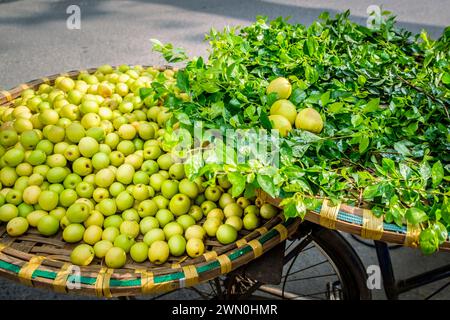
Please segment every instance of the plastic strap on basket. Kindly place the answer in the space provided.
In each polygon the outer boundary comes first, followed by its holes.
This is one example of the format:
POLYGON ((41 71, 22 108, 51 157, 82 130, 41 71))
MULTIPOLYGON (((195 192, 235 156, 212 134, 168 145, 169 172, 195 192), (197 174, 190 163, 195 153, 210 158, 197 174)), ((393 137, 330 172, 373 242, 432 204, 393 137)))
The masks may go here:
POLYGON ((283 225, 281 224, 279 224, 275 226, 274 229, 277 230, 280 236, 280 242, 284 241, 288 236, 288 232, 287 228, 283 225))
POLYGON ((6 247, 6 245, 0 243, 0 254, 6 247))
POLYGON ((372 211, 367 209, 363 209, 363 222, 361 232, 361 236, 364 238, 376 240, 380 240, 382 238, 383 232, 383 218, 382 216, 378 217, 375 216, 372 211))
POLYGON ((28 84, 20 84, 19 87, 22 91, 26 90, 30 88, 28 84))
POLYGON ((407 230, 404 242, 404 245, 410 247, 418 247, 419 243, 419 238, 421 231, 420 227, 419 226, 415 226, 409 223, 407 223, 407 230))
POLYGON ((217 259, 221 267, 221 274, 224 274, 229 273, 232 269, 232 264, 230 259, 227 255, 223 254, 225 255, 218 256, 217 259))
POLYGON ((143 294, 160 293, 165 293, 173 290, 177 288, 175 283, 168 281, 159 283, 155 283, 154 280, 154 274, 144 269, 139 269, 135 272, 141 274, 141 291, 143 294))
POLYGON ((338 205, 334 206, 330 206, 329 203, 328 199, 324 199, 321 209, 320 214, 319 224, 329 229, 336 229, 336 225, 337 217, 340 207, 340 202, 338 205))
POLYGON ((263 248, 261 243, 256 239, 254 239, 248 243, 253 249, 254 254, 254 258, 257 258, 263 254, 263 248))
POLYGON ((68 278, 72 271, 72 265, 69 263, 65 263, 57 274, 53 283, 53 287, 54 291, 61 293, 65 293, 66 291, 66 283, 68 278))
POLYGON ((185 266, 182 268, 185 276, 184 278, 180 279, 180 288, 189 287, 193 286, 197 284, 198 284, 198 273, 196 267, 193 265, 187 265, 189 266, 185 266))
POLYGON ((261 228, 257 228, 255 231, 260 233, 260 235, 262 235, 268 232, 268 229, 265 227, 259 227, 261 228))
POLYGON ((110 290, 110 282, 111 274, 112 274, 114 270, 103 267, 104 268, 101 268, 99 272, 95 283, 95 287, 96 295, 99 297, 106 297, 111 298, 112 296, 110 290))
POLYGON ((29 262, 25 263, 20 270, 18 274, 19 279, 21 283, 32 287, 32 283, 31 279, 34 272, 41 264, 45 258, 44 256, 35 256, 30 259, 29 262))
POLYGON ((211 251, 204 253, 203 256, 205 259, 205 261, 210 261, 216 259, 217 257, 218 256, 216 251, 211 251))
POLYGON ((235 243, 238 248, 239 248, 247 244, 247 240, 243 238, 238 240, 235 243))
POLYGON ((7 102, 9 102, 13 100, 11 93, 9 91, 3 90, 4 91, 0 91, 0 94, 5 98, 7 102))
POLYGON ((43 81, 43 83, 49 84, 51 82, 49 78, 45 77, 43 77, 42 76, 41 81, 43 81))

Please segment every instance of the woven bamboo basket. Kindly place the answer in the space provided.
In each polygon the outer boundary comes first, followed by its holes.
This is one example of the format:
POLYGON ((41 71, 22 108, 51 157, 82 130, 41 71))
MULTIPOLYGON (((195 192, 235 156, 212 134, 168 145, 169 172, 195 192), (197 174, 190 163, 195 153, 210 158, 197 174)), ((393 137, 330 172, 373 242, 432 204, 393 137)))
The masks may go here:
MULTIPOLYGON (((307 211, 304 220, 312 222, 328 228, 356 235, 366 239, 375 240, 380 240, 385 242, 403 245, 409 247, 417 248, 419 245, 420 228, 408 224, 400 227, 399 225, 384 222, 382 217, 378 218, 372 214, 371 210, 343 204, 332 206, 329 202, 325 200, 322 205, 314 210, 307 211)), ((258 197, 261 201, 269 203, 280 208, 281 198, 273 198, 263 191, 258 190, 258 197)), ((448 234, 447 239, 440 247, 440 250, 450 252, 450 234, 448 234)))
MULTIPOLYGON (((153 265, 149 261, 140 264, 134 263, 129 257, 126 265, 120 269, 109 269, 104 265, 102 260, 95 258, 91 265, 86 267, 73 266, 70 262, 70 252, 76 246, 63 242, 61 233, 51 237, 45 237, 30 229, 25 235, 18 237, 11 237, 7 234, 5 225, 0 225, 0 275, 9 279, 31 286, 53 290, 62 293, 69 293, 102 297, 119 297, 163 293, 198 284, 228 273, 257 258, 286 239, 297 229, 300 219, 285 220, 282 213, 252 232, 241 232, 239 240, 229 245, 224 246, 217 242, 210 240, 206 241, 206 253, 194 260, 186 256, 176 259, 172 258, 163 265, 153 265)), ((43 83, 52 84, 58 76, 77 77, 81 72, 94 73, 96 68, 85 70, 72 71, 35 80, 20 85, 8 91, 0 91, 0 106, 12 106, 14 100, 25 90, 29 88, 36 89, 43 83)), ((171 67, 160 67, 161 71, 171 67)))

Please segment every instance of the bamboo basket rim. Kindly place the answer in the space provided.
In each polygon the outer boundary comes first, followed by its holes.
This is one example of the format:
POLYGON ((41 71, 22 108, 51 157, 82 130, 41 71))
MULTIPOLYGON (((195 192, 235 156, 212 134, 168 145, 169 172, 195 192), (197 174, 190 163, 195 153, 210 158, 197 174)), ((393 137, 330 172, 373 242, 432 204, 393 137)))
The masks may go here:
MULTIPOLYGON (((5 225, 0 226, 0 276, 16 281, 29 286, 49 289, 57 292, 78 294, 109 298, 113 297, 165 293, 181 288, 189 287, 215 278, 219 276, 230 272, 255 259, 285 240, 297 230, 301 219, 290 219, 286 222, 282 213, 268 221, 261 227, 245 235, 232 244, 221 246, 218 242, 210 241, 208 245, 214 249, 194 259, 172 260, 162 266, 156 267, 148 262, 141 265, 133 264, 127 255, 127 264, 121 269, 110 269, 103 265, 101 261, 91 266, 82 267, 71 265, 69 256, 71 246, 63 242, 61 232, 51 237, 45 237, 29 230, 25 235, 18 237, 11 237, 7 234, 5 225)), ((62 76, 75 77, 84 72, 89 73, 95 72, 98 68, 90 68, 85 70, 75 70, 45 77, 27 82, 6 91, 0 91, 0 106, 11 106, 16 98, 25 90, 30 88, 35 89, 42 84, 52 84, 57 77, 62 76)), ((146 67, 153 67, 161 71, 168 69, 177 70, 170 66, 157 67, 153 66, 142 66, 146 67)))
MULTIPOLYGON (((414 226, 408 225, 399 226, 395 224, 386 222, 381 218, 377 219, 370 210, 345 204, 340 204, 336 209, 335 215, 331 218, 327 215, 326 210, 323 210, 323 205, 313 210, 308 210, 304 218, 304 220, 332 229, 362 237, 371 240, 378 240, 390 243, 402 245, 407 247, 418 248, 420 244, 419 237, 420 232, 414 226), (376 222, 377 228, 374 228, 374 224, 367 223, 371 220, 376 222)), ((282 198, 273 198, 262 190, 258 190, 258 197, 264 201, 282 209, 281 202, 282 198)), ((447 240, 439 246, 439 251, 450 252, 450 233, 448 233, 447 240)))

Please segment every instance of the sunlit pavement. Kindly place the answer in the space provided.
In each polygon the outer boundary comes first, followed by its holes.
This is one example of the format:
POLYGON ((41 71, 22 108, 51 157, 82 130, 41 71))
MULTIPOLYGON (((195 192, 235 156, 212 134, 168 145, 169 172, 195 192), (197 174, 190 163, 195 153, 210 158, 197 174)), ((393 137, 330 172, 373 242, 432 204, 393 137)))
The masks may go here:
MULTIPOLYGON (((450 6, 448 0, 433 0, 429 1, 413 0, 382 1, 372 0, 332 1, 319 0, 311 1, 206 0, 196 1, 175 0, 133 1, 26 1, 0 0, 0 89, 8 89, 23 82, 60 72, 97 66, 107 63, 113 65, 124 64, 161 65, 165 62, 156 54, 151 52, 150 38, 157 38, 164 42, 170 42, 179 47, 184 47, 190 55, 206 55, 207 43, 203 42, 204 35, 212 26, 219 30, 226 25, 245 25, 251 23, 257 15, 266 15, 272 18, 279 16, 291 16, 291 21, 309 24, 324 10, 335 13, 351 7, 354 20, 365 25, 367 18, 367 9, 369 5, 384 3, 383 9, 394 12, 402 26, 415 33, 425 29, 434 37, 439 36, 445 26, 450 25, 450 6), (69 30, 65 24, 69 15, 65 11, 71 4, 77 4, 81 10, 81 30, 69 30)), ((424 258, 418 250, 402 248, 392 251, 392 255, 396 276, 403 278, 448 263, 450 255, 443 253, 424 258)), ((25 287, 0 278, 0 299, 58 299, 72 298, 25 287)), ((365 265, 377 264, 374 250, 358 243, 347 237, 354 245, 365 265)), ((405 298, 425 298, 433 288, 437 288, 446 281, 409 293, 405 298)), ((450 299, 450 289, 448 288, 435 298, 450 299)), ((383 290, 373 290, 374 298, 384 298, 383 290)), ((181 293, 177 297, 186 297, 181 293)))

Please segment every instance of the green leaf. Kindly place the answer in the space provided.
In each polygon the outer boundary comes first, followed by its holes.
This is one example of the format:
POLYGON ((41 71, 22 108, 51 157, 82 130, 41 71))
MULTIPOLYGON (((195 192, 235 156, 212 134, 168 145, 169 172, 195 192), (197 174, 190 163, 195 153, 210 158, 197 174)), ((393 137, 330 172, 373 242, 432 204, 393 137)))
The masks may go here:
POLYGON ((362 154, 366 151, 369 145, 370 141, 368 136, 367 135, 363 135, 360 137, 359 148, 359 153, 362 154))
POLYGON ((431 174, 433 187, 437 187, 441 182, 443 180, 444 174, 444 170, 441 162, 439 161, 433 165, 433 166, 431 170, 431 174))
POLYGON ((379 109, 380 99, 378 98, 373 98, 375 99, 371 99, 365 106, 363 110, 364 113, 367 113, 376 111, 379 109))
POLYGON ((403 178, 403 179, 408 180, 410 178, 412 171, 410 167, 406 164, 404 163, 400 163, 399 168, 400 173, 403 178))
POLYGON ((410 151, 406 146, 404 141, 399 141, 394 144, 394 149, 399 153, 404 156, 411 156, 411 152, 410 151))
POLYGON ((428 217, 424 211, 418 208, 414 207, 413 208, 409 208, 406 212, 405 217, 409 223, 414 224, 412 225, 417 225, 428 220, 428 217))
POLYGON ((329 103, 330 99, 330 91, 326 91, 328 92, 323 93, 320 98, 320 101, 322 106, 326 106, 329 103))
POLYGON ((139 91, 140 98, 143 100, 149 96, 153 91, 153 89, 151 88, 140 88, 139 91))
POLYGON ((375 185, 371 185, 366 187, 364 190, 363 194, 363 198, 366 200, 371 200, 376 197, 381 195, 381 190, 380 185, 376 184, 375 185))
POLYGON ((434 230, 436 235, 439 242, 440 245, 448 239, 448 233, 446 228, 443 224, 439 222, 435 222, 432 226, 431 228, 434 230))
POLYGON ((278 196, 278 191, 273 181, 273 178, 267 175, 263 175, 259 174, 257 176, 257 181, 260 187, 267 193, 274 198, 278 196))
POLYGON ((184 92, 189 92, 189 78, 187 72, 183 70, 181 70, 177 72, 177 84, 178 88, 184 92))
POLYGON ((425 186, 427 183, 427 182, 431 176, 431 168, 428 163, 428 162, 425 161, 421 163, 419 167, 419 172, 425 186))
POLYGON ((238 172, 232 172, 228 173, 228 179, 232 185, 231 192, 232 197, 238 197, 244 191, 246 184, 246 180, 245 176, 238 172))
POLYGON ((328 107, 327 111, 330 113, 338 113, 343 109, 344 105, 344 103, 342 102, 335 102, 329 106, 328 107))
POLYGON ((260 119, 262 127, 267 130, 271 130, 272 129, 272 125, 270 121, 266 112, 261 112, 260 119))
POLYGON ((435 231, 431 228, 426 228, 428 229, 423 230, 420 235, 419 238, 419 242, 421 250, 424 254, 428 255, 433 253, 437 250, 439 246, 439 242, 438 237, 435 231))
POLYGON ((442 81, 443 83, 448 85, 449 83, 450 85, 450 73, 446 72, 447 73, 444 73, 442 77, 442 81))

